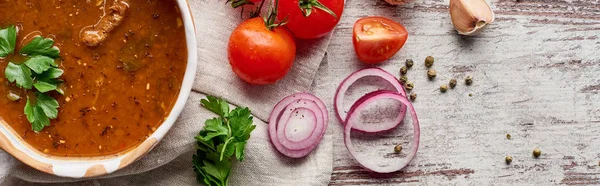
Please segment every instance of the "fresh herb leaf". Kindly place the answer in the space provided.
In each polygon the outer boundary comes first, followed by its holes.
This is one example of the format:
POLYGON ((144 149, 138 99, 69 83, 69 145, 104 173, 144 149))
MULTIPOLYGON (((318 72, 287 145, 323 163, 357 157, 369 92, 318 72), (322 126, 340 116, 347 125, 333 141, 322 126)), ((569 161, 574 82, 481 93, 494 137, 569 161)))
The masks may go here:
POLYGON ((248 0, 227 0, 226 3, 231 3, 231 4, 233 8, 237 8, 244 5, 254 5, 254 3, 248 0))
POLYGON ((58 115, 58 108, 59 106, 58 101, 51 97, 41 93, 36 93, 37 101, 35 104, 31 104, 30 100, 28 97, 24 110, 24 112, 28 120, 32 125, 32 130, 39 132, 45 127, 50 125, 50 119, 55 119, 58 115))
POLYGON ((225 180, 228 178, 231 168, 231 162, 228 160, 215 162, 214 164, 205 160, 205 161, 202 162, 205 164, 204 169, 207 174, 212 176, 217 179, 220 180, 222 185, 226 185, 223 180, 225 180))
POLYGON ((16 44, 17 30, 15 26, 14 25, 12 26, 8 26, 10 27, 4 29, 0 29, 0 58, 3 58, 13 53, 15 49, 16 44))
POLYGON ((244 157, 244 150, 247 142, 243 141, 245 142, 238 142, 234 144, 235 149, 236 157, 239 161, 243 161, 244 157))
POLYGON ((55 47, 53 47, 54 43, 53 39, 40 37, 38 37, 40 36, 36 37, 29 43, 20 50, 20 53, 23 54, 31 56, 39 55, 54 58, 54 59, 59 57, 59 53, 60 53, 59 49, 55 47))
POLYGON ((217 148, 218 152, 220 152, 220 160, 223 160, 224 156, 226 158, 233 156, 234 152, 235 152, 235 148, 232 144, 235 140, 235 138, 231 137, 225 141, 225 143, 220 144, 217 148))
POLYGON ((63 75, 64 71, 62 69, 56 68, 51 68, 47 70, 40 74, 35 74, 34 76, 38 79, 43 79, 45 78, 50 79, 54 79, 58 78, 63 75))
MULTIPOLYGON (((35 87, 35 93, 36 101, 33 105, 28 96, 24 110, 27 120, 32 124, 32 130, 39 132, 45 127, 50 125, 50 119, 56 119, 58 115, 59 102, 44 93, 54 90, 61 94, 65 94, 63 90, 58 88, 59 84, 64 82, 58 78, 65 72, 57 67, 59 66, 55 63, 55 59, 59 57, 59 50, 53 46, 55 42, 51 39, 45 38, 38 36, 20 50, 20 53, 29 57, 23 64, 17 64, 9 62, 5 70, 5 75, 9 82, 14 83, 19 87, 24 89, 29 90, 35 87)), ((12 26, 8 28, 0 30, 0 57, 5 57, 14 53, 16 42, 17 32, 16 27, 12 26)))
POLYGON ((201 99, 202 106, 218 115, 218 118, 208 119, 205 123, 204 129, 195 137, 197 146, 196 153, 193 157, 194 169, 196 173, 196 180, 209 186, 227 186, 229 175, 231 171, 231 162, 234 158, 240 161, 244 160, 244 150, 251 133, 257 127, 252 124, 252 118, 249 108, 237 108, 230 111, 228 102, 212 96, 208 96, 207 99, 201 99))
POLYGON ((58 84, 55 84, 50 82, 39 80, 33 85, 39 92, 44 93, 57 89, 58 84))
POLYGON ((18 87, 27 89, 31 89, 33 85, 33 80, 31 76, 32 74, 31 70, 26 66, 22 64, 20 65, 15 64, 11 62, 9 62, 5 70, 5 75, 9 82, 15 82, 18 87))
POLYGON ((36 105, 40 107, 48 118, 52 119, 56 119, 58 115, 58 110, 59 105, 58 101, 51 97, 45 94, 40 93, 36 93, 37 101, 36 105))
POLYGON ((201 102, 202 106, 218 115, 222 117, 227 117, 227 116, 229 113, 229 106, 227 102, 223 100, 217 98, 213 96, 207 96, 207 99, 202 99, 201 102))
POLYGON ((57 66, 54 61, 54 59, 46 56, 32 56, 32 57, 25 61, 24 64, 36 73, 39 74, 41 74, 46 71, 53 67, 57 67, 57 66))
POLYGON ((44 112, 43 108, 37 104, 33 105, 30 102, 29 98, 28 98, 24 109, 25 115, 26 115, 28 120, 32 125, 32 130, 36 131, 37 132, 41 131, 43 128, 50 125, 50 121, 48 117, 44 112))
POLYGON ((62 80, 58 79, 49 79, 45 78, 45 79, 37 79, 33 86, 39 91, 39 92, 44 93, 54 90, 61 94, 64 94, 61 89, 58 88, 59 84, 62 83, 62 80))
POLYGON ((204 139, 208 141, 215 137, 220 136, 225 136, 225 138, 228 134, 228 129, 223 125, 223 121, 222 120, 217 118, 206 120, 204 130, 208 131, 209 133, 204 136, 204 139))

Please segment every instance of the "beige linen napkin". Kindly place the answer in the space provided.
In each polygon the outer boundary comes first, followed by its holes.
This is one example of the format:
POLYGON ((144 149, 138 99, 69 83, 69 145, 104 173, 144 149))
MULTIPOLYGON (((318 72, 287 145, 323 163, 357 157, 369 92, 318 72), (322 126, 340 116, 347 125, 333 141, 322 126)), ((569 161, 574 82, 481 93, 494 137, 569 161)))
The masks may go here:
MULTIPOLYGON (((231 185, 325 185, 329 183, 332 167, 332 147, 331 132, 327 133, 320 145, 307 157, 300 159, 293 159, 282 156, 270 143, 267 131, 267 119, 272 107, 282 98, 298 91, 323 90, 320 86, 328 86, 325 78, 315 81, 315 76, 324 57, 329 41, 329 36, 321 39, 308 41, 298 41, 297 57, 293 68, 287 76, 276 84, 265 86, 252 86, 242 81, 232 72, 227 59, 226 49, 229 36, 238 23, 242 21, 239 10, 234 10, 222 0, 189 0, 196 23, 196 33, 198 37, 198 68, 193 91, 182 114, 166 136, 151 152, 135 163, 112 174, 96 179, 87 179, 87 181, 57 177, 37 171, 19 162, 0 150, 0 185, 24 185, 30 182, 45 183, 56 183, 63 186, 65 182, 79 182, 75 185, 182 185, 195 184, 195 176, 192 170, 191 157, 194 150, 194 136, 201 130, 206 119, 214 117, 212 113, 200 107, 199 100, 208 95, 223 97, 235 106, 249 107, 255 116, 256 129, 253 133, 246 149, 246 158, 243 162, 234 164, 234 169, 230 179, 231 185)), ((318 96, 324 96, 329 99, 323 99, 331 109, 331 101, 326 93, 321 94, 317 93, 318 96)), ((319 73, 324 78, 327 71, 325 63, 319 73)))

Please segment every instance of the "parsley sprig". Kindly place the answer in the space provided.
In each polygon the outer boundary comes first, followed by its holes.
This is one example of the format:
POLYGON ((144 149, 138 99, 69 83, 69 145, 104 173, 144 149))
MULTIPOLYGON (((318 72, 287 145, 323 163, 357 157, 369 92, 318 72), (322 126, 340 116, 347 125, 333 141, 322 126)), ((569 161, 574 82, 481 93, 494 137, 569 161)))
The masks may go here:
MULTIPOLYGON (((24 112, 34 131, 39 132, 45 127, 50 125, 50 119, 56 119, 58 115, 58 101, 45 93, 55 91, 61 94, 65 94, 58 86, 63 82, 59 77, 63 75, 63 70, 59 69, 55 61, 59 56, 60 51, 54 46, 54 40, 38 36, 20 50, 19 54, 28 57, 23 63, 19 64, 9 62, 4 72, 6 77, 10 83, 14 83, 18 87, 27 90, 35 88, 34 93, 36 98, 35 103, 28 98, 24 110, 24 112)), ((14 53, 16 45, 17 31, 14 25, 0 30, 0 58, 4 58, 14 53)))
POLYGON ((193 157, 194 170, 196 173, 196 180, 209 186, 227 186, 230 173, 231 173, 232 163, 235 159, 243 162, 244 156, 244 149, 251 133, 256 127, 253 123, 251 113, 248 108, 236 108, 230 111, 229 104, 223 100, 209 95, 206 99, 201 99, 202 106, 220 116, 206 120, 204 128, 195 138, 197 142, 197 149, 196 153, 193 157))

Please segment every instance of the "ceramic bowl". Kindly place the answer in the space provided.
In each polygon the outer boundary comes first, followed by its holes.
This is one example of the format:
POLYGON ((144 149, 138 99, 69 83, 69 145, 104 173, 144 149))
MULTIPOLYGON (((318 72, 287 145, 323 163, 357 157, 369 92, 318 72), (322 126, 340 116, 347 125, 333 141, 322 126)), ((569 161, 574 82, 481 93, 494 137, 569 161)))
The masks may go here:
POLYGON ((126 152, 121 153, 117 155, 98 157, 67 157, 57 157, 44 154, 34 149, 25 142, 7 123, 0 119, 0 148, 7 152, 24 163, 38 170, 58 176, 76 178, 93 177, 108 174, 127 166, 139 159, 151 150, 165 135, 172 126, 183 109, 191 90, 196 72, 197 58, 197 53, 195 29, 190 8, 186 0, 176 0, 181 13, 186 36, 188 57, 186 70, 179 95, 177 100, 167 119, 163 122, 157 130, 138 146, 126 152))

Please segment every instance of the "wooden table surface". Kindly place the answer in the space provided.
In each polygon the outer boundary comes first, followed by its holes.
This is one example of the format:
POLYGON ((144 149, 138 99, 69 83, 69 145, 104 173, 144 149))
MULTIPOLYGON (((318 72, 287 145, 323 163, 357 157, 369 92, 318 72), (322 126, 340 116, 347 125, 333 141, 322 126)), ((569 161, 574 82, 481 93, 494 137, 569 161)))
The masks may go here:
POLYGON ((487 185, 520 185, 525 184, 548 185, 560 184, 575 185, 600 184, 600 38, 600 0, 497 0, 491 2, 497 20, 476 37, 462 37, 457 35, 450 22, 447 0, 417 1, 411 7, 393 7, 380 0, 347 0, 345 12, 331 42, 326 59, 332 82, 340 82, 351 70, 362 68, 354 54, 351 42, 353 24, 356 19, 369 15, 379 15, 389 17, 403 24, 410 33, 409 40, 401 51, 390 61, 379 66, 397 75, 405 59, 412 58, 417 65, 409 71, 408 78, 415 82, 414 92, 419 93, 414 105, 419 114, 421 129, 421 140, 418 154, 406 168, 399 172, 388 174, 372 174, 360 167, 349 155, 340 136, 334 142, 334 168, 330 185, 391 185, 405 183, 420 185, 480 184, 487 185), (461 82, 467 74, 474 76, 474 84, 468 87, 460 83, 458 87, 443 94, 435 90, 454 76, 461 82), (434 67, 439 73, 435 81, 427 81, 422 61, 428 54, 437 58, 434 67), (537 147, 542 150, 542 156, 537 159, 532 157, 532 150, 537 147), (511 155, 515 160, 508 166, 504 160, 506 155, 511 155), (507 133, 513 135, 510 140, 505 137, 507 133))

